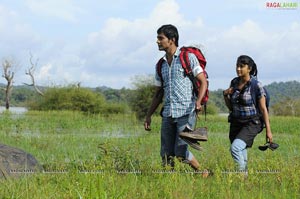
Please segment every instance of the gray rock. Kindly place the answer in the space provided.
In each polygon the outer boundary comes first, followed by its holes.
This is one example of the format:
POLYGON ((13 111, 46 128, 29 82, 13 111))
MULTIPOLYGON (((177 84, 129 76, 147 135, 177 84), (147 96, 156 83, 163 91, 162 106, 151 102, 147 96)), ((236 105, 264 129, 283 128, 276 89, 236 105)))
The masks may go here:
POLYGON ((41 171, 42 169, 41 165, 38 162, 35 158, 35 157, 28 153, 20 149, 2 144, 0 144, 0 178, 17 177, 18 177, 25 174, 29 174, 41 171))

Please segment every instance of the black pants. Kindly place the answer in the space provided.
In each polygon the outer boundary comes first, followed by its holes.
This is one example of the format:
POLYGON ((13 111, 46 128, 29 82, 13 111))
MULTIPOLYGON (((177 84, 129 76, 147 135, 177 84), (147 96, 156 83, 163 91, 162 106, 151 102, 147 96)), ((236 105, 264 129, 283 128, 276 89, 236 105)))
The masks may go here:
POLYGON ((248 117, 250 118, 239 119, 231 118, 230 124, 230 128, 229 137, 231 144, 233 141, 233 140, 238 138, 239 139, 243 140, 247 145, 247 147, 252 147, 254 139, 258 133, 259 134, 263 129, 263 127, 261 122, 258 116, 248 117))

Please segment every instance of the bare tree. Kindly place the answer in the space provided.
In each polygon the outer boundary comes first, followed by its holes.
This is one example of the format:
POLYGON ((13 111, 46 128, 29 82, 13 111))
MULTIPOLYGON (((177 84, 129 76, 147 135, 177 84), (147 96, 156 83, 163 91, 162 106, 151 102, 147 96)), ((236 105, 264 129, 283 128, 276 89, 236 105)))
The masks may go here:
POLYGON ((296 108, 297 101, 293 99, 288 99, 290 100, 286 100, 286 106, 289 110, 290 108, 290 114, 293 116, 297 115, 296 114, 296 110, 297 106, 296 108))
POLYGON ((5 88, 1 88, 5 91, 5 106, 7 110, 9 109, 10 105, 10 98, 13 86, 14 71, 13 73, 12 69, 14 64, 13 61, 11 61, 7 59, 6 59, 2 62, 3 72, 2 77, 4 77, 6 79, 7 83, 5 88))
POLYGON ((31 53, 30 54, 30 62, 31 66, 26 72, 25 70, 26 75, 29 75, 31 79, 32 83, 30 84, 28 84, 24 83, 24 84, 29 86, 33 86, 36 91, 39 95, 44 96, 44 94, 37 86, 35 82, 34 76, 34 72, 37 66, 38 60, 38 58, 35 63, 32 61, 33 57, 31 53))

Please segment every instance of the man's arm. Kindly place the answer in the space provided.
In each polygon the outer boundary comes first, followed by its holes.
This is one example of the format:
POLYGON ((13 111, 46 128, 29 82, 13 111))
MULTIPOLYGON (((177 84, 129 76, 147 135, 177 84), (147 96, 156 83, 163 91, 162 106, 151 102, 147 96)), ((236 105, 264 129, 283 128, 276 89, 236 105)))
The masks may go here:
POLYGON ((151 129, 151 117, 152 115, 155 111, 159 105, 162 101, 164 93, 163 88, 161 87, 156 87, 156 91, 154 97, 153 97, 151 105, 148 111, 145 119, 144 126, 145 130, 150 131, 151 129))
POLYGON ((204 96, 205 96, 208 85, 207 84, 207 80, 204 71, 200 65, 200 64, 195 54, 191 53, 189 53, 189 56, 190 66, 192 70, 193 74, 195 77, 200 83, 200 88, 198 88, 198 94, 196 104, 196 111, 201 111, 202 108, 201 103, 204 96))
POLYGON ((201 111, 202 107, 201 106, 201 102, 203 98, 205 95, 207 88, 207 82, 206 78, 204 74, 204 72, 199 73, 196 77, 200 82, 200 87, 198 93, 198 95, 196 103, 196 109, 197 111, 201 111))

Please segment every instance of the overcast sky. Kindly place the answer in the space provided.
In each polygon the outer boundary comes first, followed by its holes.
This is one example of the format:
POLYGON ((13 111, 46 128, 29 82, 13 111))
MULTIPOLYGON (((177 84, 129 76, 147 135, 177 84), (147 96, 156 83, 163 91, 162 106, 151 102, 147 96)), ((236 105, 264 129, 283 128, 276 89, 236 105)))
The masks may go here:
MULTIPOLYGON (((15 85, 20 85, 24 82, 30 83, 30 77, 25 75, 25 70, 30 67, 30 52, 33 56, 33 60, 38 60, 35 75, 37 84, 46 86, 57 85, 66 85, 81 82, 82 86, 90 87, 107 86, 113 88, 132 88, 132 80, 134 76, 154 74, 156 61, 165 53, 158 51, 156 43, 156 30, 163 24, 171 23, 178 27, 180 36, 179 45, 201 44, 207 60, 207 69, 210 79, 210 89, 214 90, 227 87, 230 81, 235 75, 235 64, 237 56, 244 54, 251 56, 255 61, 258 67, 258 79, 264 84, 283 81, 295 80, 300 81, 300 1, 295 9, 267 8, 265 0, 239 0, 215 1, 183 0, 92 0, 0 0, 0 60, 9 59, 16 63, 15 85)), ((0 77, 0 83, 5 83, 5 79, 0 77)))

